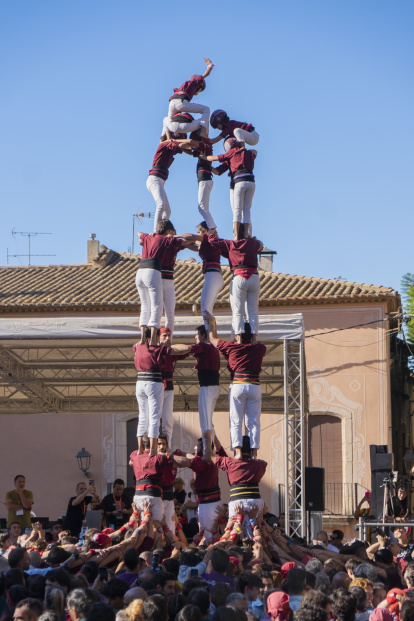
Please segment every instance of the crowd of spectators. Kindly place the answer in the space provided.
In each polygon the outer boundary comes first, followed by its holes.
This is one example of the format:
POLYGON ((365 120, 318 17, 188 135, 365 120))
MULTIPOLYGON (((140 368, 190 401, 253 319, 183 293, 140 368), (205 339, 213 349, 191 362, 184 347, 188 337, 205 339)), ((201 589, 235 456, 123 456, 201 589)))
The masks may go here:
MULTIPOLYGON (((245 511, 239 504, 236 516, 228 519, 224 508, 217 512, 216 542, 207 546, 200 533, 187 538, 183 530, 186 520, 183 509, 187 503, 190 512, 195 503, 185 492, 183 482, 178 480, 176 491, 175 533, 164 525, 154 528, 149 500, 141 514, 125 492, 122 482, 118 481, 112 494, 100 500, 93 485, 79 484, 69 503, 69 521, 53 523, 47 531, 37 522, 30 531, 15 520, 0 537, 0 621, 208 621, 257 621, 262 620, 335 621, 414 621, 414 574, 413 547, 402 525, 393 529, 393 541, 380 532, 372 545, 355 539, 345 543, 343 531, 335 530, 329 535, 321 530, 310 543, 298 538, 289 538, 275 518, 267 513, 259 514, 257 506, 245 511), (100 503, 108 527, 82 529, 86 506, 100 503), (240 523, 247 518, 253 530, 253 538, 245 538, 240 523)), ((26 520, 31 496, 25 493, 21 475, 16 493, 9 498, 12 510, 26 520)))

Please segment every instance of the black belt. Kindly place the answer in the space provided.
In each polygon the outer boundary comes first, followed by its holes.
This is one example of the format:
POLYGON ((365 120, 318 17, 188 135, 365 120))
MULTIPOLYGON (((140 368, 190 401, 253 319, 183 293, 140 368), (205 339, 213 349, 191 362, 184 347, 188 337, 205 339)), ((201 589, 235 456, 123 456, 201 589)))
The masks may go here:
POLYGON ((142 371, 137 373, 137 380, 140 381, 144 381, 162 383, 163 381, 161 372, 154 371, 148 370, 150 371, 142 371))
POLYGON ((189 101, 188 96, 189 95, 183 94, 179 95, 173 95, 170 99, 170 100, 174 99, 185 100, 189 101))
POLYGON ((215 486, 215 487, 207 489, 201 490, 196 490, 197 495, 199 504, 209 504, 220 501, 221 497, 221 492, 219 486, 215 486))
POLYGON ((157 258, 146 258, 141 260, 139 264, 138 269, 153 269, 159 271, 161 271, 161 263, 159 259, 157 258))
POLYGON ((200 387, 214 386, 219 385, 220 376, 219 371, 210 370, 202 369, 198 369, 198 378, 200 387))
POLYGON ((147 479, 136 480, 136 484, 135 495, 140 496, 161 497, 162 493, 161 480, 149 478, 147 479))
POLYGON ((167 486, 163 486, 163 490, 162 497, 163 495, 163 500, 167 500, 171 501, 174 500, 174 495, 173 484, 167 486))
POLYGON ((258 483, 239 483, 231 486, 230 491, 230 501, 248 499, 260 499, 261 497, 258 483))

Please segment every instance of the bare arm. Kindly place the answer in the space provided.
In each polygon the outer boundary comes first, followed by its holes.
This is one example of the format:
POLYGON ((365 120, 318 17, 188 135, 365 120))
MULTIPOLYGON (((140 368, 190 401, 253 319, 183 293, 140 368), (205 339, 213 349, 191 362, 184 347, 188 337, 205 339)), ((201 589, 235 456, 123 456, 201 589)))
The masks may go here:
POLYGON ((201 242, 203 238, 203 236, 201 235, 191 234, 187 233, 189 234, 182 234, 173 236, 184 240, 185 241, 195 242, 197 241, 201 242))
POLYGON ((192 348, 188 345, 184 344, 175 344, 171 349, 171 353, 179 355, 185 353, 190 353, 191 349, 192 348))
POLYGON ((209 58, 204 58, 204 61, 207 65, 207 67, 202 77, 205 78, 207 78, 210 74, 214 66, 214 65, 209 58))
POLYGON ((210 139, 210 144, 212 145, 217 143, 221 141, 223 138, 221 135, 221 134, 216 137, 212 139, 210 139))
POLYGON ((181 467, 185 467, 189 468, 191 465, 191 461, 189 458, 172 454, 171 457, 174 461, 176 463, 181 467))

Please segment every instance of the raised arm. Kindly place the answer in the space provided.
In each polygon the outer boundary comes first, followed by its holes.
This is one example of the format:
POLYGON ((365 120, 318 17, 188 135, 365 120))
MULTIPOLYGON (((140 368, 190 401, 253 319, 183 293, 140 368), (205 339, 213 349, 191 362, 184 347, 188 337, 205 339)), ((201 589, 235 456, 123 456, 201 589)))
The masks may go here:
POLYGON ((77 496, 72 502, 72 506, 76 506, 80 504, 88 494, 95 496, 96 490, 94 486, 89 486, 86 490, 77 496))
POLYGON ((204 58, 204 61, 207 65, 207 67, 202 77, 205 78, 207 78, 210 74, 214 66, 214 65, 208 57, 204 58))
POLYGON ((210 313, 208 311, 204 311, 204 316, 208 319, 209 327, 209 340, 216 348, 219 340, 217 333, 217 329, 215 317, 210 313))

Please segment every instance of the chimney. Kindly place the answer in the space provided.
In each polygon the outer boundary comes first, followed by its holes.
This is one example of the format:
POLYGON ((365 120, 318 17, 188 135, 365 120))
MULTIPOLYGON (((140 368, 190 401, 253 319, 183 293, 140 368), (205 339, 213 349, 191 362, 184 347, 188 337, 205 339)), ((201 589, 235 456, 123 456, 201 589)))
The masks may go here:
POLYGON ((267 248, 263 248, 259 254, 259 269, 269 272, 273 272, 273 255, 277 255, 277 251, 273 251, 267 248))
POLYGON ((87 261, 88 263, 92 263, 94 259, 96 259, 99 254, 99 241, 94 238, 96 238, 96 234, 92 233, 91 235, 90 233, 90 238, 87 243, 87 261))

